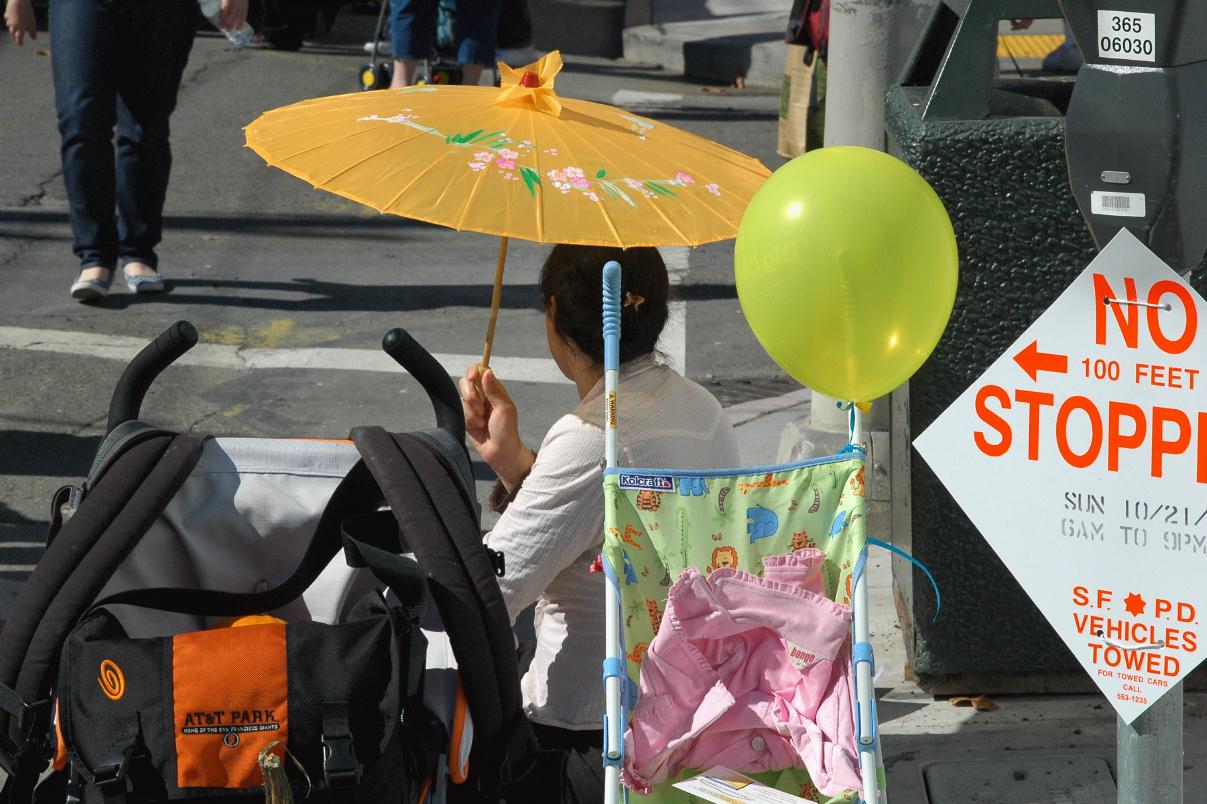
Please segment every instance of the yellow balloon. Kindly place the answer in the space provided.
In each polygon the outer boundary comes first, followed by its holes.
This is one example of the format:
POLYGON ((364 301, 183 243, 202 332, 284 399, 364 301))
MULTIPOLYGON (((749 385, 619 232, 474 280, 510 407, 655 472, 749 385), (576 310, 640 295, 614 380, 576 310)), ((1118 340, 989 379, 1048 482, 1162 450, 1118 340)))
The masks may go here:
POLYGON ((872 149, 842 146, 813 151, 782 166, 757 191, 744 214, 735 246, 735 281, 742 309, 757 338, 773 359, 800 383, 837 399, 866 402, 887 394, 907 380, 930 355, 947 325, 957 290, 958 256, 953 228, 940 199, 921 176, 897 159, 872 149))

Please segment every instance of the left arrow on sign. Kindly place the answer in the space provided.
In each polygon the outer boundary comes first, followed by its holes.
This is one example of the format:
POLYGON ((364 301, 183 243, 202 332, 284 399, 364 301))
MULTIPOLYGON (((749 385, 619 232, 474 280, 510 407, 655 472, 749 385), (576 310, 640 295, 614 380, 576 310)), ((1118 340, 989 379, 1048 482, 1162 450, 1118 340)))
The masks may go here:
POLYGON ((1038 378, 1038 372, 1043 371, 1058 373, 1068 373, 1068 355, 1041 352, 1038 348, 1038 341, 1035 340, 1018 353, 1013 359, 1030 377, 1035 382, 1038 378))

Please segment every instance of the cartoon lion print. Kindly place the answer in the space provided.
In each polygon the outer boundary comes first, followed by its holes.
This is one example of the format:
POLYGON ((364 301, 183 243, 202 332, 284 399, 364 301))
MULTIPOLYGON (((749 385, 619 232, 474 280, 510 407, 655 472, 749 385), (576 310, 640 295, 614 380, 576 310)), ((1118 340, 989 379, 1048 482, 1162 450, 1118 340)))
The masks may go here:
POLYGON ((661 505, 661 494, 650 490, 643 490, 636 495, 635 502, 638 509, 643 511, 654 512, 658 511, 661 505))
POLYGON ((716 569, 725 568, 738 569, 739 557, 736 548, 729 546, 721 546, 713 550, 710 564, 706 568, 706 572, 710 573, 716 569))

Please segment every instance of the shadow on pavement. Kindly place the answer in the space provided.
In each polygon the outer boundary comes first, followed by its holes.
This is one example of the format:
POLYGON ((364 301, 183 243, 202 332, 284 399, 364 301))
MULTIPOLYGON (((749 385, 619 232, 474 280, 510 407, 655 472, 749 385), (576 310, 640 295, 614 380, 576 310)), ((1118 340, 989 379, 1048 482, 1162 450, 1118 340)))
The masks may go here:
MULTIPOLYGON (((82 436, 54 432, 0 429, 0 476, 82 477, 88 471, 101 440, 101 436, 82 436)), ((24 524, 30 521, 21 519, 0 501, 0 522, 24 524)))
POLYGON ((694 108, 681 111, 672 111, 660 110, 649 113, 649 117, 665 122, 680 121, 706 121, 749 122, 774 121, 778 120, 776 112, 737 111, 726 108, 707 109, 701 108, 694 108))
MULTIPOLYGON (((575 60, 566 62, 563 68, 564 74, 582 74, 603 76, 611 78, 631 78, 645 80, 662 81, 682 86, 684 79, 683 75, 663 71, 661 67, 649 65, 585 62, 575 60)), ((624 85, 618 85, 619 89, 624 85)))
MULTIPOLYGON (((226 239, 233 235, 261 235, 279 237, 328 239, 339 230, 353 230, 357 238, 399 241, 399 229, 444 229, 436 225, 398 216, 374 213, 364 208, 370 214, 362 215, 335 214, 319 215, 296 215, 282 214, 262 215, 165 215, 164 228, 170 230, 216 232, 215 239, 226 239)), ((16 226, 69 226, 66 210, 10 210, 0 211, 0 227, 16 226)), ((25 239, 53 239, 49 236, 0 228, 0 238, 9 237, 25 239)))
MULTIPOLYGON (((184 305, 216 305, 221 307, 301 312, 389 312, 394 313, 435 310, 451 307, 490 307, 492 288, 490 284, 448 285, 365 285, 333 282, 308 278, 297 278, 291 281, 272 281, 217 279, 192 279, 168 280, 166 292, 155 297, 126 294, 111 295, 102 304, 108 309, 121 309, 154 302, 184 305), (256 294, 307 294, 309 298, 276 298, 265 295, 251 295, 256 294), (220 292, 214 294, 192 292, 202 289, 220 292)), ((533 284, 513 284, 504 286, 501 308, 516 310, 540 310, 537 286, 533 284)))
MULTIPOLYGON (((257 309, 291 312, 378 312, 399 313, 436 310, 453 307, 490 308, 492 286, 488 284, 441 284, 360 285, 307 278, 297 278, 291 281, 273 281, 218 279, 192 279, 168 280, 167 292, 154 296, 138 296, 130 294, 115 294, 90 306, 119 310, 143 304, 168 303, 179 305, 216 305, 231 308, 257 309), (262 294, 307 294, 309 298, 277 298, 262 294), (215 293, 194 292, 203 289, 219 292, 215 293)), ((673 290, 672 299, 686 301, 732 300, 736 298, 735 286, 723 284, 680 285, 673 290)), ((541 310, 537 284, 505 284, 500 308, 511 310, 541 310)))
POLYGON ((2 501, 0 501, 0 525, 15 526, 42 525, 44 523, 33 520, 10 508, 2 501))

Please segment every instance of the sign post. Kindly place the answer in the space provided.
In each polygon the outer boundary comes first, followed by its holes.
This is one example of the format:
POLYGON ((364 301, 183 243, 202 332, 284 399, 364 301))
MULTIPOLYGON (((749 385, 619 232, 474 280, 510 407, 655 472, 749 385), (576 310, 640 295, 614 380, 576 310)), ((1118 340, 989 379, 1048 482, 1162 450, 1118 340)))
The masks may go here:
POLYGON ((1180 804, 1183 799, 1183 706, 1182 685, 1180 682, 1130 725, 1120 716, 1117 727, 1118 799, 1119 804, 1141 804, 1148 801, 1157 804, 1180 804))
POLYGON ((1201 636, 1207 612, 1207 468, 1207 339, 1200 335, 1200 324, 1207 323, 1207 302, 1125 228, 1054 303, 914 444, 1119 714, 1120 802, 1155 804, 1181 800, 1181 680, 1206 657, 1201 636))

